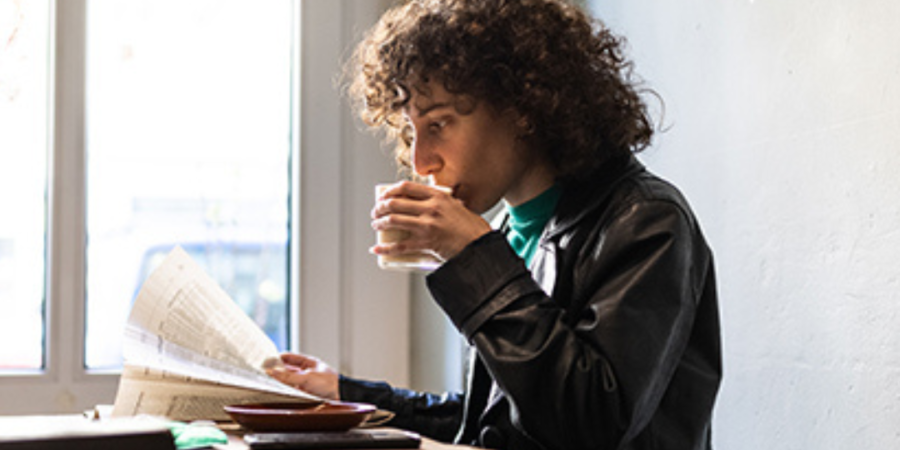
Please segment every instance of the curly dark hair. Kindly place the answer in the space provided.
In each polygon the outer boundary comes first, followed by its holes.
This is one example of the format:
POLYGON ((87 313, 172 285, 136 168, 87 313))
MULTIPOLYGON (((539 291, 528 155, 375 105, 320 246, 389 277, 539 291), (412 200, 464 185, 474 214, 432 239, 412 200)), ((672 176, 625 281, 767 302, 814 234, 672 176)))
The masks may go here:
POLYGON ((525 123, 527 139, 547 155, 560 177, 580 178, 608 160, 643 150, 649 143, 654 131, 632 71, 632 63, 623 56, 624 39, 615 35, 601 22, 565 0, 410 0, 386 12, 356 49, 345 70, 350 94, 366 124, 386 131, 388 140, 396 142, 395 155, 401 166, 410 167, 411 132, 401 110, 410 101, 411 91, 433 80, 439 81, 450 94, 469 96, 477 101, 485 101, 499 111, 512 108, 525 123))

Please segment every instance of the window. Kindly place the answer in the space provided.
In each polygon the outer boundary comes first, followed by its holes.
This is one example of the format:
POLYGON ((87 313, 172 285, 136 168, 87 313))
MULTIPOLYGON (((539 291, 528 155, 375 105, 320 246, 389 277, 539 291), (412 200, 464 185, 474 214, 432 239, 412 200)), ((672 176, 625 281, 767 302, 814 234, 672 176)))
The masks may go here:
POLYGON ((123 324, 140 283, 175 243, 183 246, 268 333, 282 350, 286 347, 288 245, 291 139, 292 5, 289 0, 258 2, 239 0, 172 0, 148 2, 141 0, 95 1, 88 3, 86 53, 87 294, 86 363, 89 368, 117 368, 121 363, 120 333, 123 324))
MULTIPOLYGON (((68 411, 111 400, 121 362, 121 329, 143 280, 173 245, 182 245, 283 350, 290 345, 292 299, 298 296, 289 271, 296 256, 298 140, 297 131, 299 2, 288 0, 257 2, 246 0, 94 0, 90 1, 0 0, 0 203, 4 211, 0 229, 0 397, 24 388, 35 412, 68 411)), ((28 413, 30 407, 4 401, 0 413, 28 413)))
POLYGON ((0 206, 4 216, 0 223, 0 302, 5 310, 0 316, 0 342, 18 345, 0 345, 0 367, 9 370, 36 370, 42 368, 44 272, 44 227, 46 220, 45 199, 47 176, 49 63, 46 55, 49 41, 49 2, 18 2, 2 0, 0 4, 0 131, 0 206))
MULTIPOLYGON (((115 0, 0 0, 0 96, 7 95, 10 78, 38 86, 28 97, 23 89, 13 106, 0 98, 0 170, 2 174, 0 241, 0 325, 26 326, 30 316, 38 337, 28 341, 26 332, 9 332, 0 343, 0 414, 59 413, 77 412, 114 399, 118 380, 114 350, 85 350, 85 342, 116 343, 101 339, 99 326, 117 327, 116 320, 88 316, 105 298, 91 289, 112 289, 119 268, 104 268, 100 242, 128 228, 107 229, 104 214, 125 224, 121 211, 143 211, 127 224, 147 224, 145 212, 164 210, 171 220, 181 220, 193 210, 216 217, 238 218, 237 209, 259 204, 257 190, 238 189, 237 203, 210 205, 210 197, 172 194, 182 174, 200 176, 225 163, 227 152, 216 153, 216 158, 197 162, 198 154, 184 153, 149 185, 133 186, 129 209, 121 206, 125 184, 106 181, 127 164, 125 152, 148 163, 138 170, 153 170, 146 153, 112 147, 111 142, 125 139, 100 125, 142 116, 126 102, 119 106, 109 96, 138 94, 109 90, 129 76, 122 52, 107 52, 122 66, 98 71, 102 50, 134 37, 140 30, 122 29, 119 43, 98 43, 98 8, 118 8, 115 0), (31 363, 7 364, 12 353, 31 352, 31 363), (28 64, 21 63, 25 36, 31 36, 28 64), (8 44, 15 29, 15 47, 8 44)), ((360 131, 333 82, 348 49, 391 3, 387 0, 357 2, 329 0, 291 0, 291 73, 283 75, 292 91, 283 101, 292 122, 278 139, 290 149, 290 182, 287 238, 290 266, 284 282, 272 276, 274 284, 284 283, 290 312, 288 347, 318 356, 346 373, 376 376, 405 386, 410 380, 409 277, 380 270, 367 249, 375 237, 369 225, 372 186, 397 175, 375 136, 360 131)), ((222 272, 222 285, 232 282, 253 289, 233 290, 235 299, 251 291, 275 298, 283 294, 270 283, 252 284, 244 269, 282 258, 277 252, 243 244, 251 238, 219 226, 213 244, 203 247, 186 232, 175 237, 201 259, 225 250, 243 256, 209 272, 222 272)), ((171 14, 155 13, 157 18, 215 13, 201 23, 228 16, 224 10, 235 2, 185 0, 161 5, 171 14)), ((158 135, 175 140, 173 130, 191 130, 208 118, 179 116, 181 104, 145 121, 158 135), (160 126, 173 115, 182 118, 168 129, 160 126)), ((160 238, 161 244, 144 250, 137 266, 119 288, 126 304, 157 255, 175 241, 160 238)), ((225 35, 208 39, 205 52, 237 35, 252 41, 259 24, 250 11, 225 35)), ((249 93, 231 88, 216 106, 243 115, 240 105, 249 93)), ((231 145, 217 135, 237 136, 233 122, 221 122, 202 131, 210 141, 231 145)), ((157 2, 128 2, 151 17, 157 2)), ((278 242, 286 237, 268 229, 257 234, 278 242)), ((195 66, 172 67, 188 80, 195 66)), ((275 8, 247 0, 241 8, 275 8)), ((136 234, 142 239, 159 229, 144 227, 136 234)), ((154 38, 177 31, 160 25, 154 38)), ((132 51, 132 59, 146 56, 147 46, 132 51)), ((145 173, 119 179, 134 185, 145 173)), ((248 171, 256 169, 268 159, 254 159, 248 171)), ((229 54, 232 63, 240 64, 237 51, 229 54)), ((206 86, 198 86, 194 93, 201 96, 206 86)), ((253 206, 257 213, 271 209, 253 206)))

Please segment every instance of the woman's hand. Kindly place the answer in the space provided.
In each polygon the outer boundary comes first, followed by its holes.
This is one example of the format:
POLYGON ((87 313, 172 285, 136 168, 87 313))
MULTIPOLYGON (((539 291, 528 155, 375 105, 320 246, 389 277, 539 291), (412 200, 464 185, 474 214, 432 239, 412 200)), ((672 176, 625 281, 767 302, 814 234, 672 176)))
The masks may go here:
POLYGON ((281 358, 284 366, 277 366, 267 369, 268 375, 285 384, 316 396, 329 400, 340 400, 339 385, 339 374, 327 364, 315 357, 292 353, 282 353, 281 358))
POLYGON ((411 235, 408 239, 393 243, 375 245, 369 250, 374 254, 391 256, 426 251, 434 254, 446 261, 457 254, 469 244, 483 235, 491 231, 490 225, 480 216, 467 209, 461 201, 453 197, 449 190, 411 182, 400 182, 385 190, 377 200, 372 212, 372 228, 378 231, 389 229, 399 229, 408 231, 411 235))

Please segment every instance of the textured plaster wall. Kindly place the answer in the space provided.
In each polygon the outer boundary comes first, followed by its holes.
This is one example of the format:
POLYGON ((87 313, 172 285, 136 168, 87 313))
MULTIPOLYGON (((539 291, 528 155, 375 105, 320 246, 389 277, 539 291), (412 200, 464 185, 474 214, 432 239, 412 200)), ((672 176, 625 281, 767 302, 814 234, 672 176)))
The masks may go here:
POLYGON ((692 201, 716 254, 724 335, 725 375, 714 426, 714 442, 717 449, 885 449, 900 449, 900 26, 900 2, 892 0, 746 0, 740 1, 592 0, 592 10, 628 39, 637 72, 665 99, 664 123, 670 127, 642 158, 652 169, 677 183, 692 201))

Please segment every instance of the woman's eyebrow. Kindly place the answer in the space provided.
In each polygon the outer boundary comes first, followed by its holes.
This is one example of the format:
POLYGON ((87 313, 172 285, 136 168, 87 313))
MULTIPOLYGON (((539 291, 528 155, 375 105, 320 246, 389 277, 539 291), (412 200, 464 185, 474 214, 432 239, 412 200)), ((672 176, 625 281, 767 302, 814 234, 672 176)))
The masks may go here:
POLYGON ((422 117, 426 115, 435 110, 448 107, 452 105, 448 102, 437 102, 429 105, 421 109, 417 108, 417 117, 422 117))

